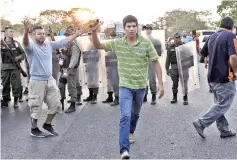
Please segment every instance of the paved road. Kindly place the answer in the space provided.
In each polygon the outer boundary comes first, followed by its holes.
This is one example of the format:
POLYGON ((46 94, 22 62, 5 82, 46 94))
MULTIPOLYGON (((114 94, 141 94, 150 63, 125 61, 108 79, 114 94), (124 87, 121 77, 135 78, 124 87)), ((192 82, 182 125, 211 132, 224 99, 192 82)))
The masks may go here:
MULTIPOLYGON (((77 108, 77 112, 70 114, 59 114, 56 118, 54 122, 56 130, 61 134, 57 137, 52 137, 41 139, 30 137, 30 126, 29 109, 26 103, 22 103, 19 109, 15 110, 11 107, 2 109, 1 114, 2 131, 1 138, 1 154, 2 158, 11 159, 82 159, 115 159, 119 158, 118 134, 119 116, 119 107, 113 107, 99 103, 96 105, 87 104, 77 108)), ((175 158, 190 159, 198 158, 207 159, 226 159, 237 158, 237 138, 221 139, 214 123, 210 128, 204 130, 207 136, 206 140, 202 140, 197 134, 192 124, 195 119, 203 115, 212 103, 213 99, 212 94, 209 93, 206 81, 206 72, 201 66, 201 89, 194 91, 189 94, 189 100, 190 104, 187 106, 182 106, 182 98, 180 94, 178 105, 171 105, 169 102, 171 98, 171 82, 169 77, 165 84, 166 94, 163 99, 159 100, 157 106, 152 106, 148 103, 144 104, 136 133, 136 141, 131 147, 131 158, 142 159, 162 158, 167 158, 171 159, 175 158)), ((235 97, 235 101, 227 115, 232 130, 237 131, 237 102, 235 97)), ((101 92, 98 100, 102 101, 106 97, 105 90, 101 92)), ((41 127, 44 119, 42 118, 40 122, 41 127)))

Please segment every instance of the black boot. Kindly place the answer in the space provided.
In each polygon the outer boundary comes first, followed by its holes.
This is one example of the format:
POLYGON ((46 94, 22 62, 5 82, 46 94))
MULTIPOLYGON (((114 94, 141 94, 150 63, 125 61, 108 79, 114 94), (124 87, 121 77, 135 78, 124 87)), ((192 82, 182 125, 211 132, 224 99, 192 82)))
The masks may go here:
POLYGON ((92 103, 92 104, 96 104, 97 102, 97 94, 93 94, 92 103))
POLYGON ((152 94, 152 100, 151 105, 155 105, 156 103, 156 94, 152 94))
POLYGON ((28 87, 26 87, 23 93, 25 95, 27 95, 29 91, 28 92, 28 87))
POLYGON ((65 111, 65 113, 69 113, 74 112, 76 111, 75 102, 71 102, 71 104, 69 108, 65 111))
POLYGON ((1 100, 1 108, 9 107, 8 106, 8 98, 3 98, 3 100, 1 100))
POLYGON ((112 102, 111 106, 115 106, 119 105, 119 98, 120 97, 116 96, 113 103, 112 102))
POLYGON ((19 106, 18 101, 18 97, 14 97, 14 103, 13 107, 16 108, 20 107, 19 106))
POLYGON ((169 103, 173 104, 177 103, 177 93, 173 93, 173 98, 171 102, 169 103))
POLYGON ((61 101, 62 106, 62 110, 64 110, 64 99, 59 100, 61 101))
POLYGON ((188 96, 186 94, 183 98, 183 105, 188 105, 188 96))
POLYGON ((103 103, 109 103, 113 102, 113 92, 107 92, 108 94, 108 98, 104 101, 101 102, 103 103))
POLYGON ((147 102, 147 93, 144 97, 143 102, 147 102))
POLYGON ((23 91, 23 87, 19 97, 19 101, 20 103, 23 102, 23 97, 22 93, 23 91))
POLYGON ((85 102, 92 101, 93 97, 93 89, 89 88, 89 96, 85 99, 82 100, 85 102))
POLYGON ((76 105, 82 105, 81 99, 81 95, 77 95, 77 100, 76 105))

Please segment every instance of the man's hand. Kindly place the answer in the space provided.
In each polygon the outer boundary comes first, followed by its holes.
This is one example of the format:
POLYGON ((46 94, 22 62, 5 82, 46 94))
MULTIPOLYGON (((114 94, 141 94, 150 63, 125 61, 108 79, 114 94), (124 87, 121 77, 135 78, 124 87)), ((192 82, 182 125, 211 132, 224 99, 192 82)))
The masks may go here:
POLYGON ((24 23, 24 27, 25 31, 29 32, 30 24, 29 20, 25 20, 24 23))
POLYGON ((100 27, 103 23, 98 21, 96 22, 98 23, 93 24, 95 25, 90 26, 90 28, 92 32, 96 32, 100 27))
POLYGON ((164 93, 164 88, 163 83, 158 85, 159 99, 162 97, 163 97, 164 93))
POLYGON ((85 29, 80 29, 75 31, 75 35, 78 37, 87 32, 87 30, 85 29))

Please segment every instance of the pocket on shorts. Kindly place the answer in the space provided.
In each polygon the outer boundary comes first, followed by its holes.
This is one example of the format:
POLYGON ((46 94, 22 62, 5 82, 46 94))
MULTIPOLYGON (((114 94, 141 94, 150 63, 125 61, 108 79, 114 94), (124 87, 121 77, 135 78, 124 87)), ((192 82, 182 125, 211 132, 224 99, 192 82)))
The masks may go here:
POLYGON ((38 108, 41 104, 39 95, 29 95, 28 98, 28 104, 30 107, 33 106, 38 106, 38 108))

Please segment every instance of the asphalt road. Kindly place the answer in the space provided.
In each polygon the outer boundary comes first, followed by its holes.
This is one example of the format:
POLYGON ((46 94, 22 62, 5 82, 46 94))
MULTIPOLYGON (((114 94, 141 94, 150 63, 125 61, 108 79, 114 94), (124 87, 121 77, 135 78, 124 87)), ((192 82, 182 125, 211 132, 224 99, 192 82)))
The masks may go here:
MULTIPOLYGON (((26 103, 22 103, 19 109, 13 109, 12 107, 1 109, 1 158, 4 159, 105 159, 116 159, 120 158, 118 140, 119 114, 119 107, 112 107, 109 105, 100 103, 106 98, 106 91, 102 90, 98 98, 99 103, 95 105, 88 104, 78 107, 76 112, 71 114, 58 114, 53 123, 55 128, 60 135, 56 137, 40 138, 35 138, 30 136, 30 127, 29 108, 26 103)), ((159 100, 156 106, 150 106, 151 96, 148 103, 144 103, 135 136, 135 143, 131 145, 130 157, 136 159, 182 159, 228 159, 237 158, 237 137, 225 139, 221 139, 215 123, 205 130, 207 138, 204 140, 197 134, 192 124, 193 121, 203 115, 213 102, 213 98, 212 94, 208 92, 208 88, 206 80, 206 70, 201 65, 201 88, 189 93, 189 106, 183 106, 181 91, 179 97, 179 103, 174 105, 170 105, 172 84, 169 77, 165 85, 165 96, 159 100)), ((227 115, 230 127, 233 131, 237 131, 237 97, 227 115)), ((44 121, 46 111, 44 108, 39 125, 41 127, 44 121)), ((87 96, 85 92, 84 97, 87 96)))

